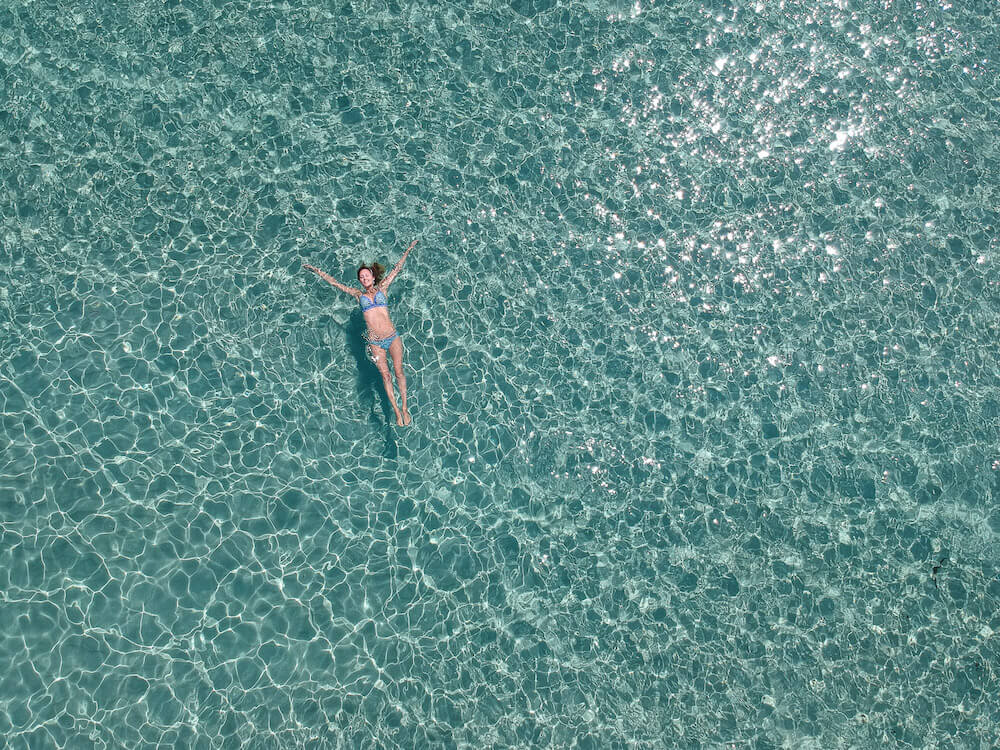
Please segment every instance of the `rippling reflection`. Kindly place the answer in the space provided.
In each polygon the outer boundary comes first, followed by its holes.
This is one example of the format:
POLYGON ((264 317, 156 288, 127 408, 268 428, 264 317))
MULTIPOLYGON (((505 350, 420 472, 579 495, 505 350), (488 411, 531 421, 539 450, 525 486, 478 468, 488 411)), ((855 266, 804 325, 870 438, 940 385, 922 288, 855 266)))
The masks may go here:
POLYGON ((429 6, 354 1, 329 9, 290 3, 249 8, 197 2, 66 7, 40 2, 0 9, 0 445, 0 658, 0 735, 10 747, 858 747, 997 746, 997 562, 1000 391, 994 337, 998 324, 996 23, 985 4, 550 2, 429 6), (360 339, 359 313, 300 270, 308 261, 349 282, 360 262, 392 260, 415 237, 422 241, 393 288, 393 313, 406 345, 414 427, 396 431, 360 339))

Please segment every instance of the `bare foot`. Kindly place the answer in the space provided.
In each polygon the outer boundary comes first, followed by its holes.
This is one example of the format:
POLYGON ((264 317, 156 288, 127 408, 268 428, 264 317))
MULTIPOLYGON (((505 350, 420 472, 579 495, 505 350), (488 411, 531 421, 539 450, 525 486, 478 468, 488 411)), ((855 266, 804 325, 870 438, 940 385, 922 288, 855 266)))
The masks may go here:
POLYGON ((396 424, 399 426, 404 426, 404 423, 402 414, 397 410, 395 413, 396 415, 396 424))
POLYGON ((407 409, 403 409, 403 420, 402 425, 409 425, 411 422, 411 417, 407 409))

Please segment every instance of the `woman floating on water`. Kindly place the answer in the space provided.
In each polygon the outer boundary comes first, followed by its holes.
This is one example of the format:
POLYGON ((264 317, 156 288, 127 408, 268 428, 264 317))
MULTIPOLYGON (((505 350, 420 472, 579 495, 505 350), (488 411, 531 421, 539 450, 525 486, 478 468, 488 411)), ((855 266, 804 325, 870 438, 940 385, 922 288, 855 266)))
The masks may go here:
POLYGON ((379 263, 361 266, 356 274, 364 291, 340 283, 327 274, 311 265, 305 264, 304 268, 313 272, 321 278, 342 291, 358 299, 367 327, 366 340, 371 357, 382 376, 386 393, 396 416, 397 425, 410 425, 411 419, 407 406, 407 389, 403 366, 403 349, 402 342, 389 317, 386 292, 400 270, 406 258, 418 241, 414 240, 389 274, 383 278, 386 269, 379 263), (402 404, 402 412, 397 406, 386 356, 387 351, 391 355, 402 404))

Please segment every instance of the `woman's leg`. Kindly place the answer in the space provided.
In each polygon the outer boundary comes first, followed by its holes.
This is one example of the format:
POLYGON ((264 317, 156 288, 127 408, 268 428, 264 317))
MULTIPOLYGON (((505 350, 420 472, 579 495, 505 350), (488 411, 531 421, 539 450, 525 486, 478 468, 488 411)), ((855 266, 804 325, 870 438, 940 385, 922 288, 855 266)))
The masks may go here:
POLYGON ((401 338, 397 338, 390 344, 389 353, 392 357, 394 370, 398 387, 399 387, 402 406, 402 413, 403 419, 402 424, 406 425, 410 424, 411 420, 407 405, 407 385, 405 375, 403 369, 403 347, 401 338))
POLYGON ((404 425, 403 417, 397 405, 387 360, 386 353, 380 346, 374 345, 369 345, 369 350, 372 358, 383 379, 383 384, 389 401, 395 413, 397 425, 404 425))

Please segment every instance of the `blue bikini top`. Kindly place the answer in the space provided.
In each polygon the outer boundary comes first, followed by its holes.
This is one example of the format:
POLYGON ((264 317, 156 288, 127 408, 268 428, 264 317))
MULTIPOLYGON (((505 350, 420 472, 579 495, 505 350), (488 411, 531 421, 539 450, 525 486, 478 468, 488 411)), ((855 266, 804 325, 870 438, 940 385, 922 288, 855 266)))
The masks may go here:
POLYGON ((363 313, 375 307, 387 307, 387 297, 381 290, 377 290, 374 296, 374 300, 370 299, 366 294, 361 294, 359 300, 360 306, 363 313))

